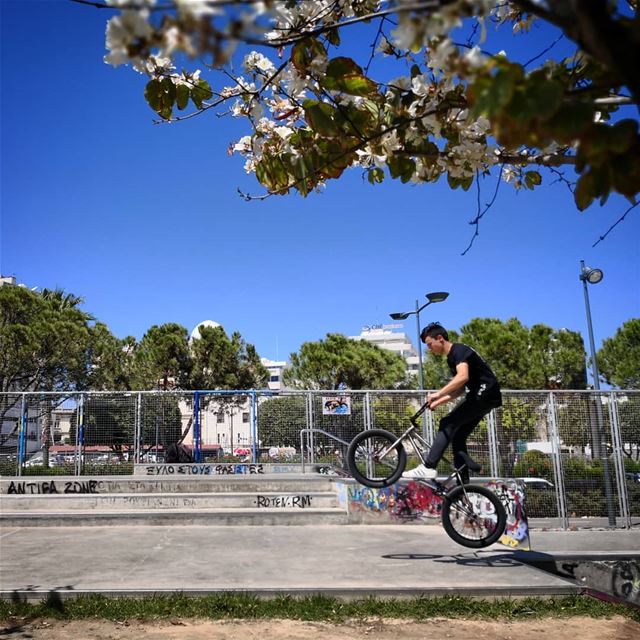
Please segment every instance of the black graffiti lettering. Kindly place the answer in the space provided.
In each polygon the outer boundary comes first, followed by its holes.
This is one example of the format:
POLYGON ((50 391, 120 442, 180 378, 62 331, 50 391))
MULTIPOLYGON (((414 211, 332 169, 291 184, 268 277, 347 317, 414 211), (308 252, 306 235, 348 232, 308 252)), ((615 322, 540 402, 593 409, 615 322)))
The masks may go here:
POLYGON ((7 493, 10 494, 25 494, 25 482, 18 483, 11 481, 9 485, 7 493))
POLYGON ((98 486, 99 484, 97 480, 90 480, 86 481, 71 481, 65 482, 64 491, 65 494, 94 494, 98 493, 98 486))
POLYGON ((308 495, 294 496, 268 496, 258 495, 257 498, 256 503, 259 508, 263 507, 268 508, 298 508, 303 509, 311 506, 312 496, 308 495))

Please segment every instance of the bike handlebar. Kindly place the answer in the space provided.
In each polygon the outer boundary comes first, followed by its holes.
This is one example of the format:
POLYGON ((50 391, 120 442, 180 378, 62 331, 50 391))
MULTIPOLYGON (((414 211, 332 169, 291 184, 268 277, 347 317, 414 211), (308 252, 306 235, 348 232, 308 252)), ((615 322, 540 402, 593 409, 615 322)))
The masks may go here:
POLYGON ((410 417, 410 421, 413 425, 417 427, 419 426, 416 421, 425 411, 429 408, 430 402, 427 400, 419 409, 414 415, 410 417))

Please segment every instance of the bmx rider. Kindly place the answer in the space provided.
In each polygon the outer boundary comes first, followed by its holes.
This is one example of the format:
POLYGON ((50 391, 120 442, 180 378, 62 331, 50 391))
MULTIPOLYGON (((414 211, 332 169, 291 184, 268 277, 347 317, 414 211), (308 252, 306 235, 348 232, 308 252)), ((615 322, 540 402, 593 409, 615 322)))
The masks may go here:
MULTIPOLYGON (((502 402, 499 384, 494 373, 484 359, 472 348, 461 343, 452 343, 445 328, 438 323, 431 323, 422 330, 420 339, 434 355, 445 356, 453 378, 439 390, 427 396, 428 408, 432 410, 466 393, 464 400, 440 421, 439 429, 424 464, 402 474, 403 478, 416 478, 435 479, 437 475, 436 467, 450 442, 452 447, 454 464, 459 468, 465 463, 459 452, 467 453, 467 440, 472 431, 477 427, 481 419, 494 408, 501 406, 502 402)), ((461 473, 464 484, 469 483, 469 470, 465 467, 461 473)))

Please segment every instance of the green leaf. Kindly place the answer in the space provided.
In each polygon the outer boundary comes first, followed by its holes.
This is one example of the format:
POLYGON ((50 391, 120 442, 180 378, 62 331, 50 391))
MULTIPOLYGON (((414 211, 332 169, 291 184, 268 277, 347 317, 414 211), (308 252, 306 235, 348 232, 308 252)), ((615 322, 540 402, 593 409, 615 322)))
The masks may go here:
POLYGON ((291 55, 291 62, 299 73, 304 76, 308 71, 308 67, 312 61, 318 58, 326 58, 327 53, 322 44, 317 39, 308 39, 298 43, 292 48, 291 55))
POLYGON ((618 122, 615 126, 610 129, 609 144, 609 148, 617 154, 621 154, 629 150, 633 144, 637 141, 638 135, 637 136, 638 123, 634 120, 626 119, 618 122))
POLYGON ((176 89, 176 103, 179 110, 184 110, 188 103, 190 91, 188 86, 183 84, 179 84, 176 89))
POLYGON ((526 187, 533 190, 535 186, 540 185, 542 181, 540 173, 536 171, 527 171, 525 174, 525 183, 526 187))
POLYGON ((350 58, 342 57, 338 57, 331 60, 327 66, 326 73, 324 77, 320 80, 323 87, 329 90, 335 90, 344 92, 350 95, 361 96, 366 96, 377 92, 377 84, 364 75, 361 68, 350 58))
POLYGON ((514 92, 516 84, 516 79, 511 71, 501 70, 496 75, 492 84, 492 95, 494 103, 497 107, 501 107, 507 104, 510 100, 514 92))
POLYGON ((471 187, 473 183, 474 177, 473 175, 469 175, 459 179, 460 186, 462 187, 464 191, 468 191, 470 187, 471 187))
POLYGON ((328 42, 335 46, 339 46, 341 41, 339 31, 336 27, 335 29, 331 29, 326 32, 326 37, 328 42))
POLYGON ((171 120, 172 116, 172 107, 170 106, 163 106, 158 112, 160 116, 164 119, 168 121, 171 120))
POLYGON ((340 127, 336 124, 335 119, 336 109, 329 104, 312 100, 306 100, 303 104, 305 114, 305 118, 310 127, 320 135, 327 137, 336 137, 340 135, 341 131, 340 127))
POLYGON ((389 167, 391 177, 396 178, 400 177, 401 181, 405 183, 409 181, 415 171, 415 164, 414 160, 406 156, 393 156, 387 160, 387 164, 389 167))
POLYGON ((577 138, 582 136, 585 130, 590 127, 593 123, 594 112, 592 107, 584 103, 570 104, 564 103, 546 124, 550 133, 561 142, 571 142, 577 138))
POLYGON ((516 86, 516 75, 509 70, 500 70, 494 77, 486 75, 479 78, 472 84, 469 91, 469 95, 473 105, 472 112, 473 116, 485 115, 491 117, 499 113, 502 109, 511 99, 514 93, 516 86))
POLYGON ((209 83, 202 79, 200 79, 196 86, 192 87, 190 93, 191 99, 194 104, 198 109, 202 109, 203 101, 209 99, 214 95, 210 87, 209 83))
POLYGON ((371 184, 382 183, 384 179, 384 173, 381 168, 375 167, 377 168, 370 169, 367 173, 367 179, 371 184))
POLYGON ((161 81, 161 88, 162 102, 165 108, 171 109, 176 99, 176 86, 170 78, 166 78, 161 81))
POLYGON ((156 79, 151 79, 147 84, 145 88, 144 95, 147 102, 152 109, 157 112, 161 105, 161 91, 160 82, 156 79))
POLYGON ((564 93, 563 87, 559 82, 547 79, 541 75, 532 75, 528 80, 526 90, 527 111, 534 117, 540 120, 546 120, 555 114, 561 106, 564 93))
POLYGON ((574 195, 577 206, 581 211, 587 208, 593 201, 596 197, 603 196, 610 191, 607 170, 599 170, 591 169, 580 177, 577 183, 574 195))

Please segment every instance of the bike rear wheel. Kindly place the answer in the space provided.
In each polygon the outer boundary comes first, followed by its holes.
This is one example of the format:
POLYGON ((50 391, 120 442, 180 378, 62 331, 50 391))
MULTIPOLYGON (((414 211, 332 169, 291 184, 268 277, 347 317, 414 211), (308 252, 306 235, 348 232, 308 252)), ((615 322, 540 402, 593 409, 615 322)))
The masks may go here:
POLYGON ((390 448, 397 439, 392 433, 378 429, 363 431, 355 437, 350 444, 347 453, 347 462, 352 475, 359 483, 372 488, 382 488, 394 484, 400 477, 406 465, 406 453, 401 443, 392 448, 390 448))
POLYGON ((443 526, 448 535, 460 545, 472 548, 480 548, 488 546, 496 542, 502 535, 505 529, 507 516, 504 506, 496 494, 484 487, 475 485, 466 485, 453 488, 446 496, 443 503, 442 520, 443 526))

